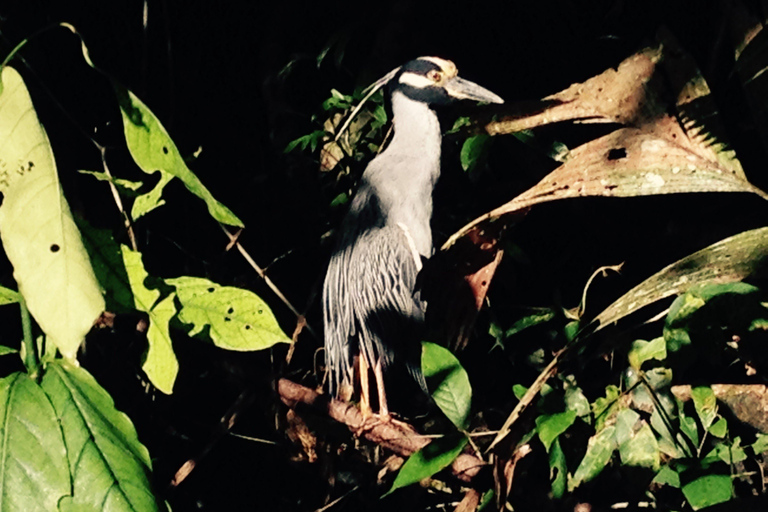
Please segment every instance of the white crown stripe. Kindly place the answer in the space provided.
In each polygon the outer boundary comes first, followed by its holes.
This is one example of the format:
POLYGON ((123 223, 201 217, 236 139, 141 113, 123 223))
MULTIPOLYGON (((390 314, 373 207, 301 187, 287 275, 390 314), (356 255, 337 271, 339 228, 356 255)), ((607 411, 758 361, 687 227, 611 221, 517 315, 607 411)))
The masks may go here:
POLYGON ((424 76, 414 73, 406 72, 401 75, 399 79, 399 83, 421 89, 434 85, 436 83, 424 76))

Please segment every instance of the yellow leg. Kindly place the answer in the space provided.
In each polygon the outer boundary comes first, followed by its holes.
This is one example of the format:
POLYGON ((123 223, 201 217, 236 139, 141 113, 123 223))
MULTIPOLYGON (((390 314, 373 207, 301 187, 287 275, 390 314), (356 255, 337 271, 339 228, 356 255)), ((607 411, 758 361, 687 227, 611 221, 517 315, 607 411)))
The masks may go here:
POLYGON ((387 419, 389 415, 385 391, 381 360, 379 358, 374 367, 374 376, 376 381, 379 404, 379 414, 382 419, 387 419))
POLYGON ((369 387, 368 375, 369 365, 365 355, 362 351, 358 356, 359 364, 361 391, 360 402, 360 409, 364 420, 371 418, 373 414, 370 404, 369 387))

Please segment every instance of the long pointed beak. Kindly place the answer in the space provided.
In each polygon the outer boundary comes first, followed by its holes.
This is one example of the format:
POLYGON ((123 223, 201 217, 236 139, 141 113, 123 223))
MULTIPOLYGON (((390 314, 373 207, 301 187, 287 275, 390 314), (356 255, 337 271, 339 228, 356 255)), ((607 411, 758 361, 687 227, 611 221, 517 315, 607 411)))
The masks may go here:
POLYGON ((500 97, 492 92, 472 82, 456 76, 443 84, 444 88, 451 97, 462 100, 472 100, 482 102, 502 104, 505 101, 500 97))

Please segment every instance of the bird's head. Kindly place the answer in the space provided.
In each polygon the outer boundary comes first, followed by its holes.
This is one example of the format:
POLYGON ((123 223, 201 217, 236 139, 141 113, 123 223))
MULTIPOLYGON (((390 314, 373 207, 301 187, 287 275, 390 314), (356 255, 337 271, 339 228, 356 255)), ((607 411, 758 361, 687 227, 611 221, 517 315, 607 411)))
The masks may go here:
POLYGON ((425 103, 431 106, 446 105, 461 100, 468 100, 491 103, 503 103, 503 99, 490 91, 474 83, 459 77, 457 69, 453 62, 435 57, 420 57, 405 64, 396 70, 396 73, 389 83, 391 93, 398 91, 413 100, 425 103))

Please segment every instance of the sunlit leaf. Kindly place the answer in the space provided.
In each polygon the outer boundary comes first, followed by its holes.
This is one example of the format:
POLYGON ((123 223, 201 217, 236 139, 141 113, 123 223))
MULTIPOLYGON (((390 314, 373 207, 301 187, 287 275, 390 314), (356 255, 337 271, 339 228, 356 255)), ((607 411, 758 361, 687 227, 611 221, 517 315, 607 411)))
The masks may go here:
POLYGON ((645 421, 641 419, 639 414, 629 409, 624 409, 618 413, 615 426, 616 430, 616 441, 618 445, 620 457, 624 465, 647 467, 654 469, 658 469, 660 465, 660 454, 657 440, 650 427, 645 421))
POLYGON ((66 451, 56 412, 40 386, 23 373, 14 373, 0 381, 0 440, 0 499, 3 511, 57 511, 58 500, 71 493, 69 470, 66 451))
POLYGON ((0 191, 3 197, 0 209, 0 234, 5 252, 14 268, 14 277, 32 315, 48 337, 66 357, 73 357, 85 336, 104 309, 104 301, 85 249, 66 200, 62 193, 49 140, 37 117, 28 92, 20 76, 13 68, 5 66, 0 77, 4 85, 0 100, 0 191))
POLYGON ((717 407, 716 398, 711 388, 710 387, 700 386, 692 389, 691 394, 696 411, 704 429, 708 430, 716 418, 717 414, 717 407))
POLYGON ((472 396, 472 390, 467 373, 453 354, 445 348, 433 343, 422 342, 422 370, 435 402, 457 428, 462 429, 467 428, 472 396))
POLYGON ((4 305, 8 304, 17 303, 20 301, 20 295, 16 291, 0 286, 0 305, 4 305))
POLYGON ((631 367, 639 370, 644 362, 653 359, 663 361, 666 357, 666 343, 663 336, 650 341, 638 340, 633 342, 628 356, 629 362, 631 367))
POLYGON ((245 351, 261 350, 272 346, 277 343, 290 343, 290 339, 281 329, 269 307, 264 301, 251 291, 235 287, 221 286, 207 279, 185 276, 165 281, 176 288, 176 295, 182 306, 178 316, 179 320, 189 326, 189 336, 199 335, 204 332, 216 346, 230 350, 245 351))
POLYGON ((462 451, 468 442, 465 436, 459 437, 448 437, 434 440, 425 447, 411 455, 404 463, 394 481, 391 488, 385 495, 389 494, 398 489, 418 482, 433 475, 451 464, 462 451))
POLYGON ((682 491, 686 499, 694 510, 699 510, 710 506, 728 501, 733 497, 732 485, 730 476, 726 475, 705 475, 683 486, 682 491))
POLYGON ((768 228, 760 228, 732 236, 694 253, 666 267, 641 283, 625 294, 602 312, 592 322, 599 330, 648 305, 665 298, 682 293, 702 282, 724 283, 739 281, 755 273, 768 263, 768 228))
POLYGON ((536 426, 539 437, 547 452, 549 452, 552 443, 558 436, 566 431, 574 422, 577 416, 575 411, 569 410, 564 412, 550 415, 541 415, 536 418, 536 426))
POLYGON ((66 363, 53 362, 48 365, 41 385, 54 408, 63 433, 72 480, 73 494, 71 498, 65 498, 59 506, 62 512, 90 511, 95 510, 108 512, 165 510, 153 495, 150 482, 151 462, 146 448, 139 442, 135 428, 126 415, 115 409, 112 399, 85 370, 66 363))
MULTIPOLYGON (((132 92, 114 80, 113 86, 118 99, 124 127, 124 134, 128 148, 136 164, 145 172, 149 174, 161 172, 161 182, 167 183, 171 177, 178 177, 188 190, 206 203, 210 215, 219 222, 228 225, 242 227, 243 223, 225 206, 216 200, 195 174, 189 169, 174 142, 153 112, 132 92)), ((135 218, 147 213, 149 205, 145 205, 139 210, 135 205, 131 215, 135 218)), ((159 206, 159 192, 155 188, 154 195, 159 206)))
POLYGON ((718 438, 723 438, 727 435, 728 429, 728 424, 726 419, 721 417, 709 428, 709 432, 714 436, 718 438))
POLYGON ((599 474, 608 464, 614 451, 617 447, 615 439, 615 427, 610 426, 602 430, 590 438, 587 446, 587 450, 583 458, 568 485, 569 490, 572 491, 580 485, 591 480, 599 474))

